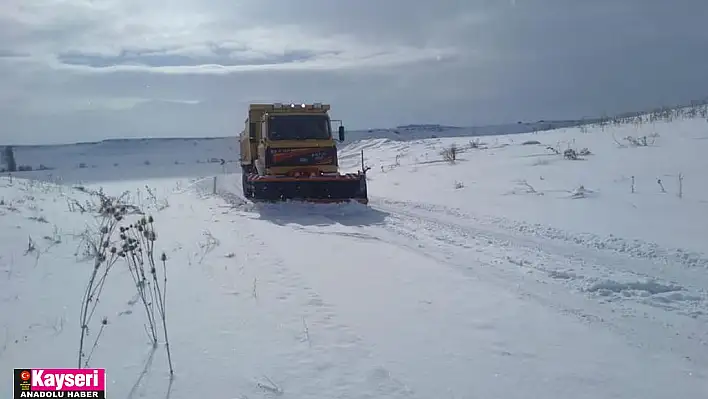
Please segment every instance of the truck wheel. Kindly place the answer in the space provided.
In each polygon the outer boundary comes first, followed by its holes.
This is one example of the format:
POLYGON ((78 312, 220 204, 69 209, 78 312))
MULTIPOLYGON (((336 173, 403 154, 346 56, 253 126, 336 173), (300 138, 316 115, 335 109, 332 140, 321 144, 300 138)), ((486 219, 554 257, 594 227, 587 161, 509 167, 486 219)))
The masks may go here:
POLYGON ((248 174, 250 174, 252 169, 250 166, 243 166, 242 169, 242 188, 243 194, 245 198, 249 198, 253 195, 252 194, 247 178, 248 174))

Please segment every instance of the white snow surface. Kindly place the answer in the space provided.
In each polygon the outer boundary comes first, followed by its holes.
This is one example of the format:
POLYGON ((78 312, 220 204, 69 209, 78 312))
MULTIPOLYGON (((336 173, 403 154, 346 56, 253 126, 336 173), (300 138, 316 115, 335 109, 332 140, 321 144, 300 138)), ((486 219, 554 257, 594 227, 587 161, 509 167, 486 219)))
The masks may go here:
MULTIPOLYGON (((109 273, 89 329, 86 352, 92 352, 88 366, 106 368, 110 398, 507 398, 708 398, 708 124, 705 119, 691 119, 586 129, 574 128, 511 135, 410 140, 365 139, 341 147, 340 160, 347 172, 359 168, 361 149, 368 167, 370 205, 253 204, 242 200, 235 139, 134 141, 17 149, 18 164, 43 164, 54 169, 0 177, 0 363, 8 378, 0 379, 0 391, 11 397, 11 367, 77 367, 82 298, 95 263, 86 251, 86 237, 99 238, 100 220, 90 190, 102 189, 108 196, 129 192, 128 201, 153 217, 157 237, 154 256, 167 255, 166 318, 175 373, 171 378, 162 337, 156 349, 148 341, 145 314, 126 266, 120 259, 109 273), (566 159, 546 147, 591 151, 577 160, 566 159), (444 161, 440 152, 454 143, 460 150, 454 162, 444 161), (622 138, 655 135, 646 146, 634 146, 622 138)), ((128 215, 121 225, 136 223, 142 215, 128 215)))

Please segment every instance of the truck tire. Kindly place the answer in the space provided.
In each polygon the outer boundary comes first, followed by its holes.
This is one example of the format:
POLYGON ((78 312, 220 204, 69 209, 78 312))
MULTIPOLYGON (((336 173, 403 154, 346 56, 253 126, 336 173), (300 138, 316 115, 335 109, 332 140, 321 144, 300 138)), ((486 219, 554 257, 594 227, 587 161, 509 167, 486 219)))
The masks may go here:
POLYGON ((249 165, 247 166, 242 166, 242 189, 244 197, 248 199, 252 197, 252 191, 248 182, 247 177, 251 172, 253 168, 249 165))

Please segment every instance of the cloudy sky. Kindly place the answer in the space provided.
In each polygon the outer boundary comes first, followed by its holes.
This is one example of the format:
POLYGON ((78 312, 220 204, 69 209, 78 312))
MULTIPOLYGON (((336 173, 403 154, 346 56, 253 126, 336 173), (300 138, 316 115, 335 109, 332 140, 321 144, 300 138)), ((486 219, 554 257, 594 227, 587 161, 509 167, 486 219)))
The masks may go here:
POLYGON ((0 143, 50 143, 98 140, 111 137, 218 136, 237 134, 242 127, 248 102, 327 102, 333 105, 333 117, 344 120, 348 129, 394 126, 407 123, 479 124, 598 115, 708 97, 708 0, 171 0, 0 0, 0 143))

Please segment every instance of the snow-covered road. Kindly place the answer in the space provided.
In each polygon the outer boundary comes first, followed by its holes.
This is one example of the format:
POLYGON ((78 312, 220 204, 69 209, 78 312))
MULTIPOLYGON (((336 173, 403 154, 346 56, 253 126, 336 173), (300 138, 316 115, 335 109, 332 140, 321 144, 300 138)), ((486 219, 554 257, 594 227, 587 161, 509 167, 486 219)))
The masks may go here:
POLYGON ((352 330, 395 378, 421 397, 643 397, 664 397, 682 390, 680 394, 690 398, 705 390, 707 323, 703 315, 675 313, 663 296, 674 293, 694 303, 697 310, 705 306, 705 295, 688 280, 683 287, 673 282, 648 281, 645 274, 660 266, 647 259, 632 258, 624 254, 502 229, 500 223, 484 225, 451 209, 375 198, 367 210, 359 205, 324 207, 294 204, 258 206, 257 211, 230 210, 236 223, 259 238, 265 247, 260 250, 278 256, 278 267, 298 277, 306 289, 316 293, 334 314, 352 330))

